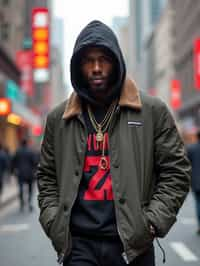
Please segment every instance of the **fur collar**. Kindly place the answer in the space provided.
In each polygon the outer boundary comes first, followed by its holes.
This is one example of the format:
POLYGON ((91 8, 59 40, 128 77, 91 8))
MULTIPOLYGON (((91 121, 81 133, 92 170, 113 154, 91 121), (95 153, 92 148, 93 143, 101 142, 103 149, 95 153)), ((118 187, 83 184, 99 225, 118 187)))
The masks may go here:
MULTIPOLYGON (((124 83, 119 101, 119 105, 122 106, 126 106, 133 109, 140 110, 141 110, 142 106, 139 91, 134 81, 131 80, 127 78, 124 83)), ((75 116, 80 114, 82 112, 81 107, 81 103, 80 98, 77 94, 76 92, 73 92, 67 102, 64 113, 63 114, 63 119, 67 120, 75 116)))

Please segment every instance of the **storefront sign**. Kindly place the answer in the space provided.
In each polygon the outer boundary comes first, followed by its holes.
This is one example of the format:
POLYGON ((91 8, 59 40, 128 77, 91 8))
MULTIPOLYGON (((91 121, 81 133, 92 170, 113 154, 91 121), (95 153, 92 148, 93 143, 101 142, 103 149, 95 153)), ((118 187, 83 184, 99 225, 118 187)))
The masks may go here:
POLYGON ((200 38, 199 38, 195 40, 194 45, 194 87, 198 90, 200 90, 200 38))
POLYGON ((40 83, 47 82, 49 79, 49 63, 50 59, 49 46, 49 13, 47 8, 43 8, 37 7, 32 10, 32 29, 33 51, 33 61, 34 77, 34 81, 40 83))
POLYGON ((180 80, 171 80, 171 107, 175 110, 176 110, 180 108, 182 104, 181 95, 181 85, 180 80))
POLYGON ((28 50, 20 50, 22 51, 18 51, 16 55, 16 63, 21 72, 21 79, 20 86, 23 92, 27 94, 29 96, 33 96, 34 92, 33 91, 33 79, 32 60, 32 51, 28 50))

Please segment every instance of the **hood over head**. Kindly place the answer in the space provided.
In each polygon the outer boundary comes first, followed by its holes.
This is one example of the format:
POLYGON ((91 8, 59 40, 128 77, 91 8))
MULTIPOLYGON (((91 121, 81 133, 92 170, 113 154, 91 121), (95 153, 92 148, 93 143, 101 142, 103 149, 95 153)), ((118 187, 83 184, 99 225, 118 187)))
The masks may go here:
POLYGON ((122 53, 117 39, 114 33, 108 26, 103 23, 96 20, 89 23, 80 33, 75 43, 73 54, 71 60, 70 68, 71 76, 71 82, 74 89, 80 97, 89 102, 94 104, 98 104, 94 96, 90 90, 84 86, 84 84, 81 73, 80 64, 81 57, 84 50, 89 47, 99 47, 103 48, 112 54, 115 67, 115 71, 114 75, 115 75, 112 87, 112 94, 106 99, 106 103, 110 103, 114 99, 120 96, 122 86, 124 82, 126 74, 126 69, 122 53))

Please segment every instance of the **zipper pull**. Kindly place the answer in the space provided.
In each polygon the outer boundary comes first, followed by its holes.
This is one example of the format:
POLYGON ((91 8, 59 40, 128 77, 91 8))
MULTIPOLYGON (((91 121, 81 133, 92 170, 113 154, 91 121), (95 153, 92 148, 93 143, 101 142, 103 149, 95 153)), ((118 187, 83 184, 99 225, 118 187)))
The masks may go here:
POLYGON ((128 258, 125 252, 123 252, 122 255, 123 258, 127 265, 128 264, 129 264, 128 258))
POLYGON ((58 257, 57 261, 59 263, 57 264, 62 264, 64 260, 64 253, 61 253, 58 257))
POLYGON ((116 108, 116 113, 118 114, 120 111, 120 106, 118 104, 116 108))
POLYGON ((163 256, 163 265, 166 261, 166 256, 165 251, 161 245, 157 237, 155 237, 157 243, 159 247, 162 252, 163 256))

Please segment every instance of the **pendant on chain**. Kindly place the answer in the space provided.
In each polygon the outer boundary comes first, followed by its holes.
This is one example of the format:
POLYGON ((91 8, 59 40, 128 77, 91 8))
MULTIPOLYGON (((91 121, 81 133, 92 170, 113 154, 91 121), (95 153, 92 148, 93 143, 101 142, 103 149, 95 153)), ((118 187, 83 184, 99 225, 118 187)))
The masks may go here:
POLYGON ((105 156, 102 156, 100 160, 100 168, 103 170, 107 170, 108 168, 108 162, 105 156))
POLYGON ((101 130, 97 130, 99 131, 96 133, 96 141, 98 142, 102 142, 103 140, 103 136, 104 138, 103 133, 101 130))

